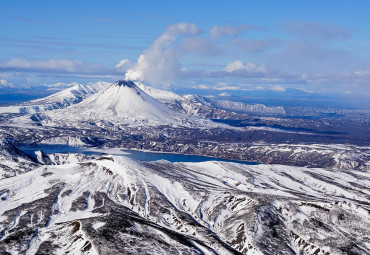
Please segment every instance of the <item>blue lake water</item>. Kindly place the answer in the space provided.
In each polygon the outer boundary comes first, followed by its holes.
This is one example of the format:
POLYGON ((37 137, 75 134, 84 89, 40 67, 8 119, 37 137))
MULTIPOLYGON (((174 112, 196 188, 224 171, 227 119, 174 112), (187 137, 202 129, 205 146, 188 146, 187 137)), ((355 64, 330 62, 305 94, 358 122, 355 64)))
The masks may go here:
POLYGON ((122 149, 108 149, 90 148, 72 147, 64 145, 58 145, 54 146, 45 146, 29 147, 25 147, 19 148, 24 152, 31 155, 36 151, 40 150, 46 153, 80 153, 88 155, 102 155, 107 154, 121 156, 125 156, 135 160, 148 161, 166 160, 170 162, 198 162, 213 161, 232 162, 251 165, 255 165, 260 163, 254 162, 241 161, 233 160, 229 160, 217 158, 203 156, 191 155, 178 154, 170 153, 160 153, 145 151, 122 149))
POLYGON ((260 164, 256 162, 237 161, 233 160, 229 160, 217 158, 203 156, 191 155, 178 154, 166 153, 156 153, 143 151, 131 150, 125 150, 123 151, 131 154, 127 155, 129 157, 136 160, 153 161, 162 160, 166 160, 172 162, 196 162, 215 161, 232 162, 253 165, 260 164))

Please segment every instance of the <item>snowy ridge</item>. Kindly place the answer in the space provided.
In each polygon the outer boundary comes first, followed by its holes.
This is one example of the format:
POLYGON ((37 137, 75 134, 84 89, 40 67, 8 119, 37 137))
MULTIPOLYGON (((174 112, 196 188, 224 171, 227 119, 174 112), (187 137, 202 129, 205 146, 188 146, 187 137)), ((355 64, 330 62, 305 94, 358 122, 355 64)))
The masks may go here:
POLYGON ((11 177, 32 170, 38 165, 29 158, 29 157, 19 150, 8 141, 0 135, 0 179, 11 177))
POLYGON ((272 115, 278 114, 282 115, 286 114, 285 110, 282 106, 274 107, 269 107, 262 104, 248 104, 240 102, 236 102, 227 100, 216 100, 209 97, 204 97, 197 95, 184 95, 182 96, 170 91, 163 90, 150 87, 138 82, 134 83, 141 89, 154 98, 165 104, 174 110, 182 112, 191 115, 200 116, 210 118, 217 118, 217 116, 230 115, 234 117, 232 113, 245 114, 250 114, 248 113, 272 115), (213 116, 209 115, 211 114, 216 114, 213 116), (230 111, 227 113, 224 111, 230 111))
POLYGON ((280 106, 274 107, 269 107, 262 104, 247 104, 240 102, 235 102, 227 100, 211 100, 211 102, 214 107, 226 110, 234 111, 238 113, 248 113, 269 114, 282 114, 282 115, 286 114, 286 112, 284 108, 280 106))
POLYGON ((44 166, 21 176, 0 180, 1 191, 0 210, 0 248, 2 252, 9 252, 33 254, 47 252, 50 248, 57 253, 92 254, 132 253, 151 254, 298 254, 345 254, 344 250, 349 249, 360 254, 369 253, 370 202, 370 173, 357 171, 349 172, 333 170, 263 165, 250 166, 233 163, 209 162, 197 163, 139 162, 123 157, 107 155, 97 159, 57 166, 44 166), (16 238, 21 233, 23 238, 16 238))
POLYGON ((110 86, 110 83, 104 82, 97 82, 95 83, 87 84, 85 85, 81 84, 77 84, 74 86, 61 91, 44 98, 29 101, 17 106, 0 107, 0 113, 9 113, 32 114, 64 108, 69 106, 80 102, 84 99, 110 86))
POLYGON ((139 82, 135 82, 135 85, 141 89, 143 91, 152 97, 158 100, 181 100, 182 98, 183 97, 173 92, 155 88, 148 86, 144 85, 144 84, 139 82))

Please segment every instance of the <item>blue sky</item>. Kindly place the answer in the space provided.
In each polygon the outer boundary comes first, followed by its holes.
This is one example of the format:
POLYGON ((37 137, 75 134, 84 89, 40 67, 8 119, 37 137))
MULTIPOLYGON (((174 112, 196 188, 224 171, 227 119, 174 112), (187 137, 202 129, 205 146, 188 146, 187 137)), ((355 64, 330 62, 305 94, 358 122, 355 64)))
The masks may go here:
POLYGON ((370 70, 370 21, 370 1, 313 1, 125 1, 51 1, 1 0, 0 5, 2 13, 0 17, 0 79, 18 85, 36 85, 60 82, 88 82, 100 80, 113 81, 126 77, 157 86, 182 86, 231 87, 247 89, 269 89, 300 88, 307 91, 369 94, 370 70))

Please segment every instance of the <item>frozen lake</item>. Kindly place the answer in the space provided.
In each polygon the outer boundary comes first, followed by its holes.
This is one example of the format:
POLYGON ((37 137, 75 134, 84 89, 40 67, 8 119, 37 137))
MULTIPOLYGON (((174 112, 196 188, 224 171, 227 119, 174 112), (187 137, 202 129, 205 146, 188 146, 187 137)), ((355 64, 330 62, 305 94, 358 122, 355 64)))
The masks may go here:
POLYGON ((189 155, 169 153, 160 153, 147 151, 133 150, 118 148, 105 148, 107 149, 96 148, 88 147, 90 148, 79 147, 75 147, 64 145, 41 145, 43 146, 31 147, 20 147, 21 150, 28 154, 32 154, 36 151, 42 151, 48 154, 51 153, 80 153, 88 155, 105 155, 105 154, 121 156, 125 156, 135 160, 148 161, 166 160, 170 162, 196 162, 215 161, 232 162, 251 165, 255 165, 260 163, 254 162, 240 161, 223 159, 203 156, 193 155, 189 155))

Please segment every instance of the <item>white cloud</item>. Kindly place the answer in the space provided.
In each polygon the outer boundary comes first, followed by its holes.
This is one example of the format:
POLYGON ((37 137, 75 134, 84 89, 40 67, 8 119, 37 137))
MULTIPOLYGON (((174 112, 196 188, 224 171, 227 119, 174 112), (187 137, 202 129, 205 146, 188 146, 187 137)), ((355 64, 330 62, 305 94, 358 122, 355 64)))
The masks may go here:
POLYGON ((2 77, 8 76, 9 79, 16 80, 20 80, 21 77, 28 82, 33 83, 42 83, 46 81, 45 77, 64 78, 70 78, 75 77, 93 79, 91 78, 102 79, 122 79, 125 73, 130 66, 132 66, 132 62, 127 60, 123 60, 115 66, 107 66, 95 63, 88 63, 80 60, 62 59, 52 59, 38 60, 22 58, 14 58, 6 61, 0 62, 0 73, 2 77))
POLYGON ((124 67, 130 64, 132 62, 130 60, 126 59, 122 59, 118 64, 117 63, 115 67, 118 68, 124 67))
POLYGON ((128 79, 142 81, 146 81, 152 84, 166 83, 178 77, 181 71, 179 60, 180 55, 184 53, 184 49, 178 46, 179 38, 181 36, 195 36, 202 32, 195 24, 179 23, 169 26, 166 30, 158 39, 156 39, 152 46, 143 53, 139 58, 136 64, 132 68, 128 70, 125 76, 128 79))
POLYGON ((192 88, 197 89, 209 89, 209 87, 203 84, 201 84, 197 86, 193 86, 192 88))
POLYGON ((231 95, 230 93, 222 92, 224 93, 220 93, 219 96, 226 96, 224 97, 228 96, 232 96, 231 95))
POLYGON ((275 86, 271 89, 275 91, 283 92, 287 89, 279 85, 276 86, 275 86))
POLYGON ((269 49, 278 47, 280 45, 280 41, 278 39, 274 38, 259 40, 261 39, 245 39, 237 38, 232 41, 232 43, 238 46, 242 49, 247 52, 261 52, 269 49))
POLYGON ((51 90, 56 89, 67 88, 72 87, 78 85, 78 83, 77 82, 67 83, 61 82, 57 82, 59 83, 49 84, 48 84, 43 85, 47 87, 51 90))
POLYGON ((244 25, 240 25, 242 26, 216 26, 212 27, 210 31, 210 35, 214 37, 226 36, 233 37, 242 34, 247 30, 266 30, 258 26, 244 25))
POLYGON ((370 71, 368 70, 362 70, 354 72, 355 75, 362 76, 370 76, 370 71))
POLYGON ((243 64, 243 62, 239 61, 239 60, 231 63, 230 63, 223 68, 224 71, 229 72, 242 71, 251 72, 255 72, 266 73, 266 67, 263 65, 257 66, 257 65, 253 63, 249 63, 243 64))
MULTIPOLYGON (((152 85, 169 85, 177 79, 199 78, 203 79, 216 78, 256 78, 296 78, 290 75, 274 70, 268 68, 263 65, 257 65, 253 63, 244 63, 239 60, 228 64, 221 70, 210 70, 190 69, 181 67, 180 62, 180 58, 187 54, 195 53, 199 55, 216 55, 220 52, 214 41, 198 36, 202 31, 193 24, 183 23, 178 23, 168 27, 162 35, 154 41, 154 42, 144 53, 139 56, 137 63, 127 70, 125 77, 126 79, 149 82, 152 85)), ((223 27, 216 26, 212 30, 213 35, 218 36, 223 34, 234 35, 242 31, 249 29, 258 29, 262 30, 262 28, 255 26, 223 27)))
POLYGON ((193 37, 189 37, 184 39, 183 44, 180 48, 180 51, 182 51, 182 54, 190 53, 192 52, 197 53, 202 56, 208 56, 217 55, 221 52, 220 51, 216 46, 216 45, 209 40, 205 38, 193 37))
POLYGON ((318 73, 314 73, 310 75, 305 76, 307 81, 311 83, 314 83, 319 81, 323 83, 347 83, 350 81, 358 83, 369 84, 370 76, 370 70, 358 70, 360 71, 350 72, 336 72, 318 73))
POLYGON ((241 90, 241 88, 237 86, 225 86, 223 87, 213 87, 213 89, 218 90, 241 90))
POLYGON ((6 71, 10 70, 17 71, 42 72, 53 72, 76 73, 100 73, 108 69, 99 64, 89 63, 80 60, 58 59, 36 60, 31 60, 23 58, 15 58, 4 62, 0 64, 0 71, 6 71))
POLYGON ((348 28, 337 26, 339 25, 314 22, 295 22, 286 26, 286 29, 301 38, 306 39, 332 40, 339 39, 349 39, 351 36, 351 32, 348 28))
POLYGON ((188 23, 176 23, 178 24, 174 24, 167 27, 165 34, 170 34, 174 36, 183 35, 187 35, 187 36, 200 34, 203 31, 194 24, 188 23))

